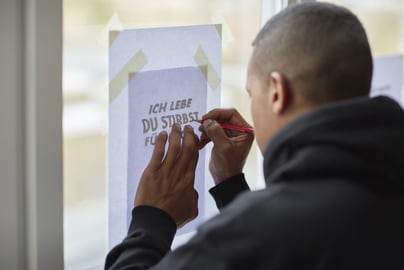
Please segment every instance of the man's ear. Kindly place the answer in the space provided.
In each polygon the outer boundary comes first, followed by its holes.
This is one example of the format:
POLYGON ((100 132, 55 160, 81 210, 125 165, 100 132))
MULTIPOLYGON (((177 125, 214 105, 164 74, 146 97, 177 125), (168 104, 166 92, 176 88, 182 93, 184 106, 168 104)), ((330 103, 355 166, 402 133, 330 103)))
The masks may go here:
POLYGON ((281 73, 274 71, 269 74, 270 85, 270 101, 272 106, 272 110, 274 114, 278 115, 283 113, 287 108, 290 103, 291 99, 291 92, 288 85, 286 80, 282 75, 281 73))

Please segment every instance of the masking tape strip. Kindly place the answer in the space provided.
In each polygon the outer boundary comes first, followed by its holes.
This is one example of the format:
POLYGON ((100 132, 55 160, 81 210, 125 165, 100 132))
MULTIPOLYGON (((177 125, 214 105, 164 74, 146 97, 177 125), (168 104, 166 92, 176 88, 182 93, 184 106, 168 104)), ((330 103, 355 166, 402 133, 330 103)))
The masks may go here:
POLYGON ((195 54, 194 57, 195 62, 200 66, 198 67, 206 66, 207 68, 207 72, 205 68, 203 70, 201 67, 201 71, 205 77, 208 83, 212 90, 216 90, 221 81, 221 80, 218 74, 213 67, 208 58, 201 45, 199 45, 195 54))
POLYGON ((205 79, 208 77, 208 66, 204 65, 199 65, 201 66, 198 66, 205 79))
POLYGON ((136 76, 138 72, 129 72, 128 75, 127 79, 128 81, 128 86, 129 88, 129 84, 132 79, 136 76))
POLYGON ((110 82, 109 87, 109 100, 110 102, 119 95, 122 90, 127 86, 128 82, 128 74, 132 74, 132 79, 136 74, 136 73, 142 69, 147 63, 147 59, 145 55, 142 50, 139 50, 125 65, 110 82))
POLYGON ((112 30, 110 31, 109 32, 109 47, 111 47, 114 42, 119 35, 120 33, 120 31, 116 30, 112 30))
POLYGON ((221 40, 222 40, 222 24, 216 24, 214 25, 218 33, 221 40))

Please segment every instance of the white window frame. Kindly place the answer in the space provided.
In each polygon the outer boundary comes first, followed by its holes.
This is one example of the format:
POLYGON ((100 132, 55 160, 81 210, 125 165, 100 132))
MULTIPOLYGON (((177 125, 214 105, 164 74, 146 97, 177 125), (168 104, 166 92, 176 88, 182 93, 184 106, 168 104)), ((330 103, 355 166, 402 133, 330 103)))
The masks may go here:
POLYGON ((26 269, 30 270, 49 269, 63 269, 63 192, 62 161, 62 0, 2 0, 0 6, 1 43, 0 58, 0 79, 1 83, 0 112, 1 117, 0 154, 0 212, 1 216, 0 237, 0 269, 26 269))

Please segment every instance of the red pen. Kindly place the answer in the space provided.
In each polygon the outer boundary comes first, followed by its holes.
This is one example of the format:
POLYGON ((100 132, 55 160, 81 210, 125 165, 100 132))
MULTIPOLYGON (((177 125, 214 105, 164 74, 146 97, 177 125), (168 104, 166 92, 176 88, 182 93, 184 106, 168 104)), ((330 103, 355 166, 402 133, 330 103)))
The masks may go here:
MULTIPOLYGON (((252 128, 238 126, 230 124, 223 122, 217 122, 224 128, 234 130, 251 134, 254 134, 254 129, 252 128)), ((201 124, 203 123, 203 120, 193 120, 201 124)))

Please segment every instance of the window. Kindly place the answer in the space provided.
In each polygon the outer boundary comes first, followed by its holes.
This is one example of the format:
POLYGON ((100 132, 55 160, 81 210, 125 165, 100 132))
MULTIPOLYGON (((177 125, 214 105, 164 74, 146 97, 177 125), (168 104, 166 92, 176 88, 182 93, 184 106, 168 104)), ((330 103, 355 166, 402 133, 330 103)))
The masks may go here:
MULTIPOLYGON (((366 1, 354 0, 329 0, 325 2, 330 2, 338 5, 345 6, 358 16, 364 26, 367 33, 373 56, 382 56, 396 54, 404 54, 404 2, 400 0, 387 0, 383 1, 373 0, 366 1)), ((404 91, 402 91, 402 100, 404 105, 404 91)))
MULTIPOLYGON (((107 249, 107 188, 108 92, 108 31, 122 29, 219 23, 223 24, 222 87, 222 107, 235 107, 251 122, 249 106, 245 89, 246 68, 251 51, 251 43, 260 27, 273 12, 290 3, 299 1, 271 0, 197 0, 193 1, 175 0, 170 1, 158 0, 152 1, 130 0, 64 0, 63 24, 64 28, 64 56, 63 79, 64 114, 64 244, 66 269, 102 269, 107 249)), ((400 0, 370 1, 350 0, 331 0, 329 1, 347 7, 359 16, 367 31, 374 55, 402 54, 404 50, 404 2, 400 0)), ((247 179, 254 181, 257 177, 257 167, 259 156, 254 146, 246 166, 247 179)), ((249 182, 253 186, 258 186, 258 182, 249 182)))
MULTIPOLYGON (((102 269, 107 250, 107 188, 108 88, 108 31, 135 28, 171 26, 217 23, 223 24, 222 87, 222 107, 235 107, 251 122, 245 87, 246 69, 251 50, 251 43, 260 27, 261 1, 226 0, 220 1, 210 0, 184 1, 178 0, 170 1, 158 0, 154 1, 126 0, 90 0, 86 1, 72 0, 64 0, 64 57, 63 84, 64 106, 64 242, 66 269, 102 269)), ((247 177, 253 181, 256 179, 256 155, 254 146, 246 167, 247 177)))

